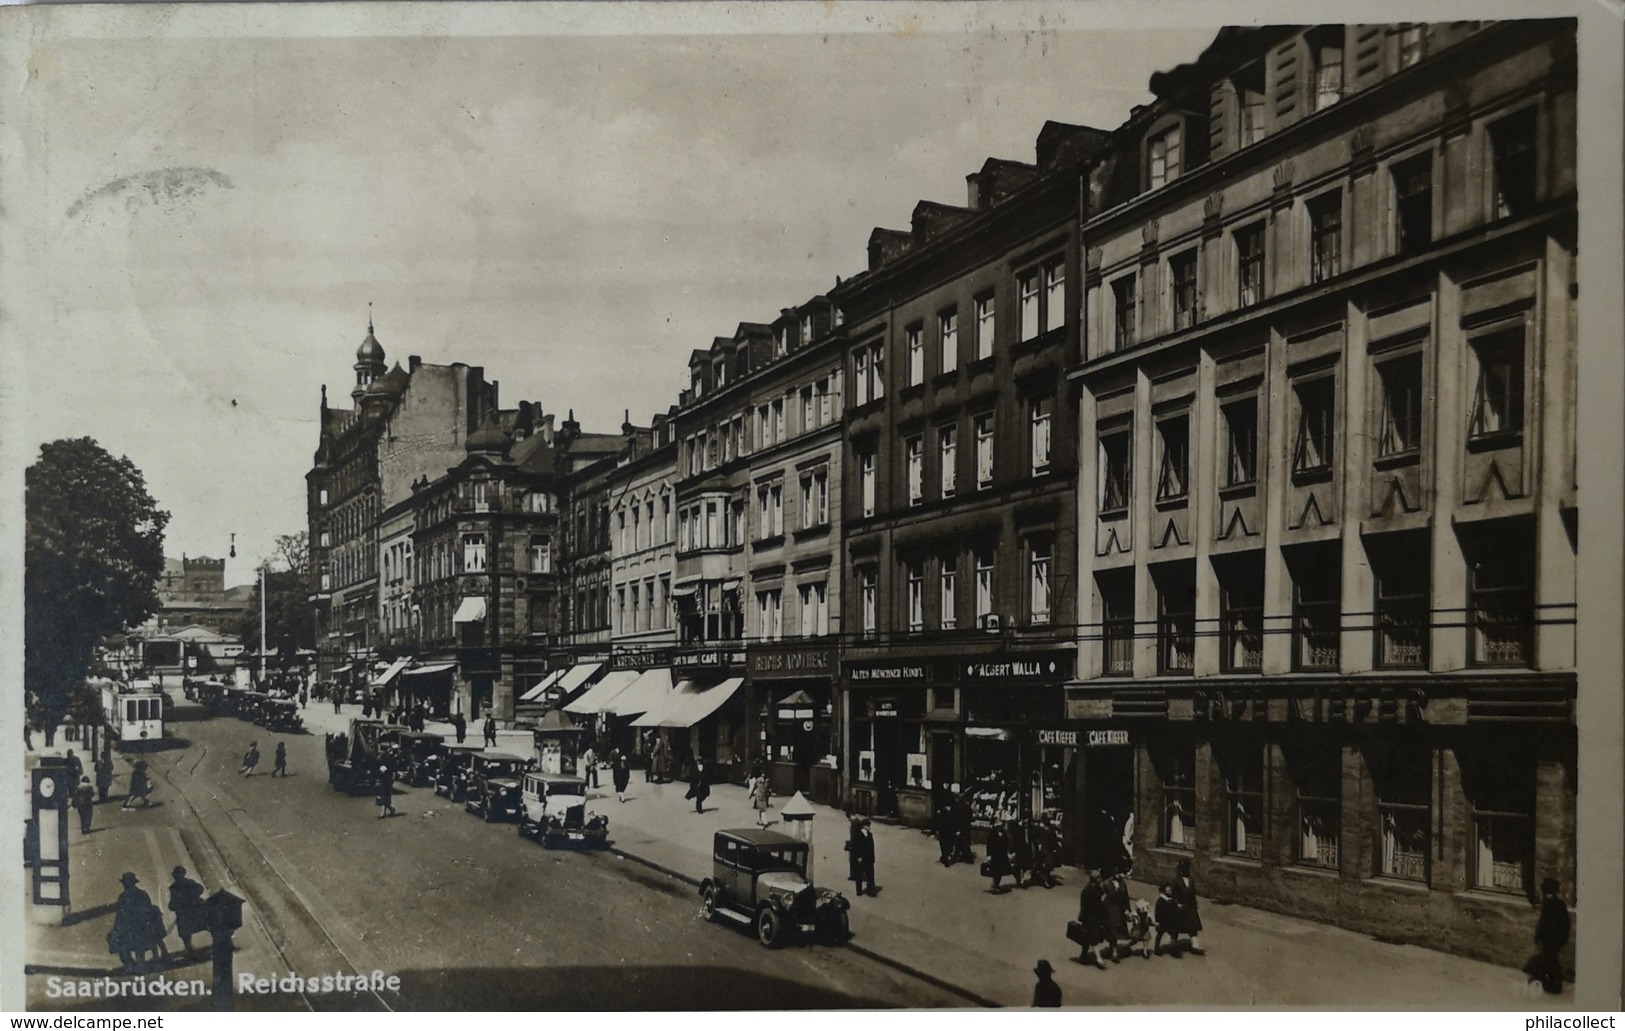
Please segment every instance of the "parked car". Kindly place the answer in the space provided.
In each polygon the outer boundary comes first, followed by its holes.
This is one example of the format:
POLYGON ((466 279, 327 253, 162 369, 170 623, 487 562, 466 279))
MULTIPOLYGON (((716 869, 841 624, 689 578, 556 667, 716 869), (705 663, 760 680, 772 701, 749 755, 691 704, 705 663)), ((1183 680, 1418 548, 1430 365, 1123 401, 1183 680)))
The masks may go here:
POLYGON ((850 902, 835 890, 816 887, 807 877, 809 845, 780 832, 761 828, 718 830, 713 837, 713 874, 701 883, 702 912, 708 920, 722 918, 753 927, 759 941, 768 948, 782 946, 794 935, 820 938, 828 942, 843 942, 850 938, 849 917, 850 902))
POLYGON ((301 731, 303 726, 296 701, 288 698, 268 698, 260 704, 260 718, 256 721, 269 730, 284 733, 295 733, 301 731))
POLYGON ((490 750, 473 757, 464 805, 467 812, 479 815, 487 822, 519 818, 520 809, 521 777, 530 767, 532 761, 512 753, 490 750))
POLYGON ((519 836, 536 838, 547 848, 573 847, 586 848, 603 848, 607 846, 607 816, 587 812, 586 783, 582 778, 531 772, 524 774, 518 823, 519 836))
POLYGON ((468 743, 451 743, 443 746, 437 771, 433 779, 435 793, 455 802, 462 802, 466 797, 473 757, 483 751, 483 745, 468 743))
POLYGON ((402 730, 397 736, 398 760, 396 774, 399 781, 413 787, 423 787, 433 783, 445 743, 444 735, 423 731, 402 730))

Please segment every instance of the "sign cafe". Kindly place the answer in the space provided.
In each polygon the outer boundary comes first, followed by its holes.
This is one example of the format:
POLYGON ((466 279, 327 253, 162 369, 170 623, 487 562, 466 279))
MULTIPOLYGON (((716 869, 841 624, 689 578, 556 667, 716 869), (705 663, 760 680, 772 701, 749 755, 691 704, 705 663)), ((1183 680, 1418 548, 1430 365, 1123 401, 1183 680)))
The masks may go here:
POLYGON ((745 661, 745 652, 717 650, 716 649, 694 652, 680 652, 672 656, 672 667, 677 668, 710 667, 743 665, 745 661))
MULTIPOLYGON (((1083 733, 1083 744, 1087 747, 1126 745, 1130 744, 1128 730, 1090 730, 1083 733)), ((1080 732, 1073 730, 1038 730, 1038 745, 1076 747, 1080 744, 1080 732)))

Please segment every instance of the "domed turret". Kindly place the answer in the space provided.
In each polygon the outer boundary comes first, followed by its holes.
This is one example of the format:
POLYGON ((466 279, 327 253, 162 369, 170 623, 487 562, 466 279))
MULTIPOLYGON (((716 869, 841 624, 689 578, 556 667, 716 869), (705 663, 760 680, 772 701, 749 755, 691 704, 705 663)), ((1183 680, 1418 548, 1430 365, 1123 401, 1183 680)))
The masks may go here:
POLYGON ((367 334, 357 351, 355 364, 356 382, 351 394, 358 410, 363 396, 370 392, 368 388, 385 374, 385 352, 375 335, 370 313, 367 334))
POLYGON ((468 452, 492 452, 501 453, 505 451, 511 442, 510 437, 501 428, 494 416, 490 416, 466 439, 465 448, 468 452))

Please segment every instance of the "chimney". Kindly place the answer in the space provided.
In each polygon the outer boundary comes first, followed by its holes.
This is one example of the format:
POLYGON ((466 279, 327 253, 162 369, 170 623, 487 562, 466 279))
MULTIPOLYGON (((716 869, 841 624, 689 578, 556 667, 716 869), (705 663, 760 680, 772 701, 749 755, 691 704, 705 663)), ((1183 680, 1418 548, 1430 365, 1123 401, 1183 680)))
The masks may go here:
POLYGON ((422 363, 421 357, 417 355, 410 355, 408 359, 408 373, 417 371, 422 363))
POLYGON ((543 439, 550 445, 553 443, 555 434, 554 429, 555 416, 551 413, 547 413, 542 416, 540 421, 541 423, 543 439))
POLYGON ((981 210, 981 176, 980 171, 966 175, 967 191, 967 207, 973 210, 981 210))

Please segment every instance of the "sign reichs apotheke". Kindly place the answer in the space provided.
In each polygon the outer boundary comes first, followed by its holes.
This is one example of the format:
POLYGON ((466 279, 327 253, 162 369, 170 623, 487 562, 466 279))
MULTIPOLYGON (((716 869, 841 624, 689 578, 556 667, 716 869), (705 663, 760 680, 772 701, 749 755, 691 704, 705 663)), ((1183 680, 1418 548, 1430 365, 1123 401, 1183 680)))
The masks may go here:
POLYGON ((761 679, 832 676, 836 669, 835 651, 831 648, 804 648, 761 651, 752 648, 749 654, 748 668, 753 677, 761 679))

